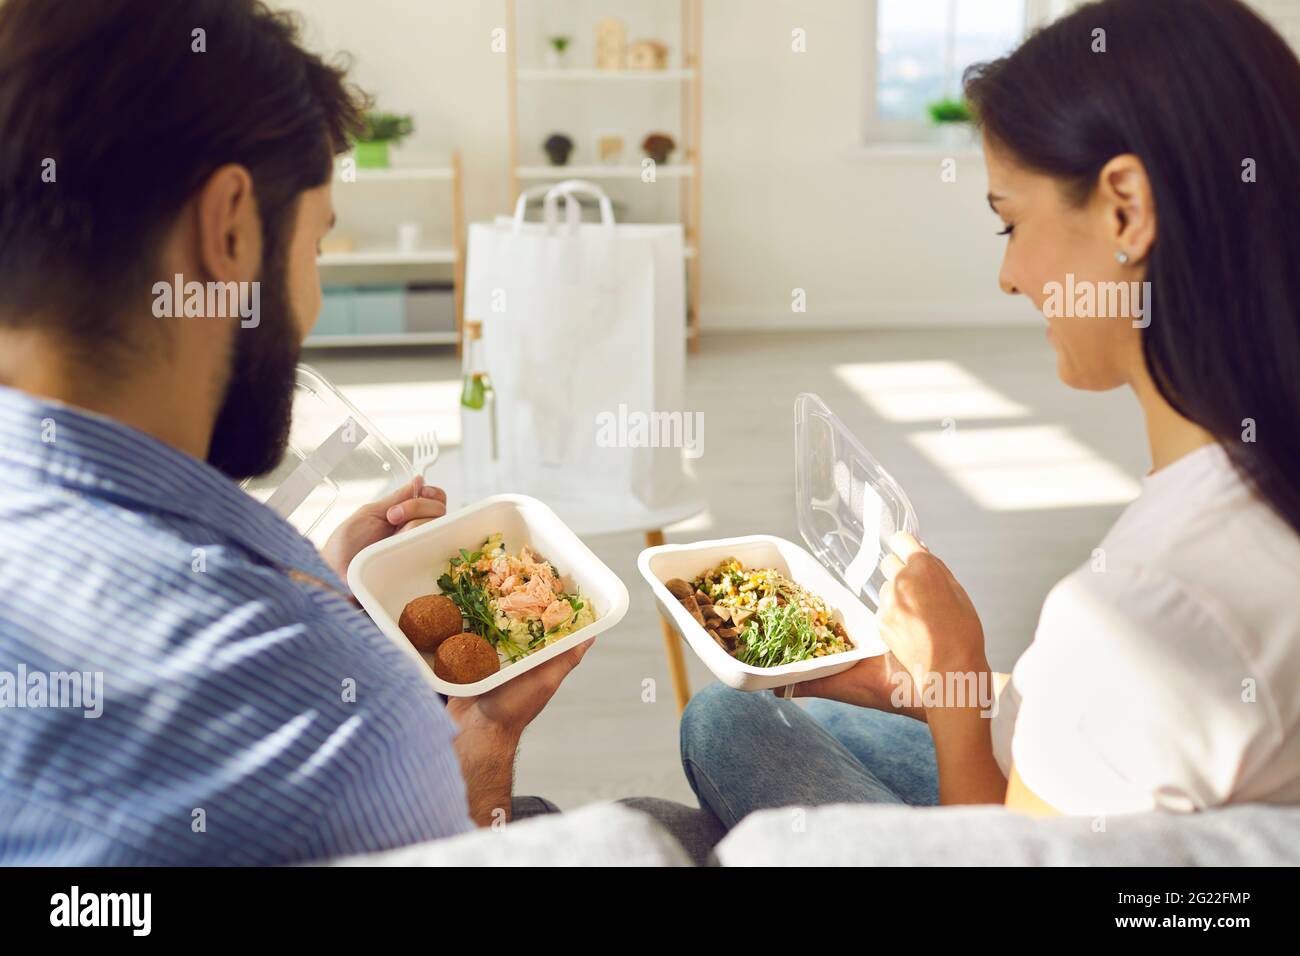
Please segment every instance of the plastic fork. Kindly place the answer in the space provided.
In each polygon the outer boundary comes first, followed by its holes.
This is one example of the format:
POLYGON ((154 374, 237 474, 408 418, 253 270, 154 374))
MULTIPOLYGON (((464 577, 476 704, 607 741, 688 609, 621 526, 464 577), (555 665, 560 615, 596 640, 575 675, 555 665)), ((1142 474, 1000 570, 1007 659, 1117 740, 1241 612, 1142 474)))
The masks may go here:
POLYGON ((419 434, 416 438, 414 446, 413 466, 416 473, 428 479, 427 472, 437 460, 439 456, 439 446, 435 432, 427 431, 419 434))

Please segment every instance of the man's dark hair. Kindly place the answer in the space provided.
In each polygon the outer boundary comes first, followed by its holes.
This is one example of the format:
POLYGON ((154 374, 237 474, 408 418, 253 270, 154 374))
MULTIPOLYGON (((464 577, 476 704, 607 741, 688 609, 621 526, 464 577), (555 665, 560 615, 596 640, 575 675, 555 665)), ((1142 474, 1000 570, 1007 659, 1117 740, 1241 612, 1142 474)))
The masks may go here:
POLYGON ((60 332, 82 343, 115 334, 111 323, 124 304, 148 295, 162 238, 187 199, 221 166, 235 162, 249 169, 262 223, 265 257, 284 251, 300 193, 329 181, 334 154, 343 150, 359 126, 361 100, 345 83, 343 71, 300 48, 295 20, 251 0, 0 0, 0 325, 21 326, 57 317, 60 332))

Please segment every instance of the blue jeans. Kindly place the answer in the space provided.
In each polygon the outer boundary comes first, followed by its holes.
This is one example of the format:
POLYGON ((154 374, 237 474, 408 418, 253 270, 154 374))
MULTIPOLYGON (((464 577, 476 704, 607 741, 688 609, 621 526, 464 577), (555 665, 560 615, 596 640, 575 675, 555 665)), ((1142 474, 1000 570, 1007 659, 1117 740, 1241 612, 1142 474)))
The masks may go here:
POLYGON ((820 699, 808 699, 805 707, 767 692, 741 692, 718 683, 701 690, 690 702, 681 720, 681 753, 684 771, 702 807, 711 811, 728 830, 755 810, 792 806, 813 806, 836 803, 883 803, 925 806, 938 804, 938 776, 933 744, 927 725, 907 717, 820 699))

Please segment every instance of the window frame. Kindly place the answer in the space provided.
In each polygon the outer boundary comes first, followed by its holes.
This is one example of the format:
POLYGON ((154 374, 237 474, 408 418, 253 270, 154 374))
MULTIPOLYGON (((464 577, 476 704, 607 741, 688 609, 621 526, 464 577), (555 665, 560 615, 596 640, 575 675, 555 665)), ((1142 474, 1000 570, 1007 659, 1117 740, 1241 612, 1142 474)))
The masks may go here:
MULTIPOLYGON (((859 141, 863 146, 886 145, 919 145, 935 142, 936 126, 927 120, 883 119, 878 115, 877 87, 879 67, 877 49, 879 10, 879 0, 866 0, 866 32, 864 84, 865 98, 859 141)), ((1022 39, 1032 31, 1066 10, 1079 0, 1025 0, 1025 23, 1022 39)))

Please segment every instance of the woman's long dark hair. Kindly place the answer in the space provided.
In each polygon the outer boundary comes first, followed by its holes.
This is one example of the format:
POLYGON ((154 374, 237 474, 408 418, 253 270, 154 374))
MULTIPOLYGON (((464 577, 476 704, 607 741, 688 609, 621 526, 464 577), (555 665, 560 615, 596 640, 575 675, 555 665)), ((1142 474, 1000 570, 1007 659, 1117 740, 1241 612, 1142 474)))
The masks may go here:
POLYGON ((1037 32, 1006 58, 972 67, 965 76, 966 94, 986 134, 1026 167, 1059 179, 1073 202, 1081 204, 1092 194, 1103 166, 1119 153, 1139 156, 1151 180, 1159 233, 1149 257, 1146 278, 1151 284, 1151 323, 1141 334, 1146 365, 1160 393, 1180 414, 1203 427, 1220 442, 1246 481, 1300 534, 1300 60, 1278 33, 1239 0, 1105 0, 1087 5, 1037 32), (1098 40, 1104 38, 1105 52, 1093 52, 1098 40))

